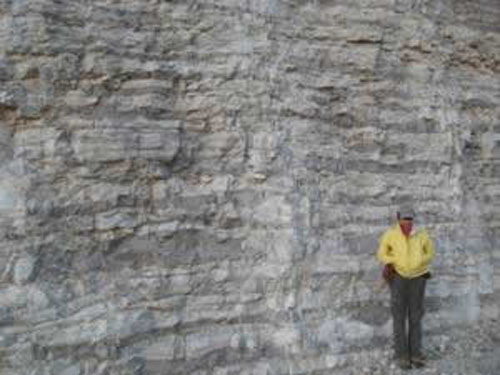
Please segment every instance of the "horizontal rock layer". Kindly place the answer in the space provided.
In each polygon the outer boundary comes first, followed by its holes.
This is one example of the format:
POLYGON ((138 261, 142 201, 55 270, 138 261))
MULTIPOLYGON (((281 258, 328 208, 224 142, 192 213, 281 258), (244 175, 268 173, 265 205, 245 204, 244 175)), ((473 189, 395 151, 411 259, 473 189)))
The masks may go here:
POLYGON ((460 0, 220 1, 110 1, 0 0, 0 235, 1 241, 0 368, 8 374, 327 374, 348 367, 364 355, 376 356, 381 345, 390 339, 391 327, 387 293, 379 279, 380 268, 374 257, 378 239, 401 203, 413 202, 419 223, 429 229, 438 246, 433 279, 428 283, 427 335, 438 335, 452 327, 498 317, 500 290, 498 239, 500 235, 500 113, 498 106, 500 87, 500 6, 495 0, 469 1, 460 0))

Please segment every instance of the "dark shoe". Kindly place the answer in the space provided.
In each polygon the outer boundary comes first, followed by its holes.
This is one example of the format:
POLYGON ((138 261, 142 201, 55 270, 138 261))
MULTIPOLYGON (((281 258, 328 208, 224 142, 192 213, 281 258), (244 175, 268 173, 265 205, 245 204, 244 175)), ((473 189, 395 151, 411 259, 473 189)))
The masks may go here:
POLYGON ((426 364, 426 360, 424 356, 420 355, 421 356, 416 356, 412 357, 411 362, 416 368, 421 368, 425 366, 426 364))
POLYGON ((396 363, 399 368, 404 370, 408 370, 411 369, 411 363, 409 359, 405 358, 398 358, 400 359, 396 359, 396 363))

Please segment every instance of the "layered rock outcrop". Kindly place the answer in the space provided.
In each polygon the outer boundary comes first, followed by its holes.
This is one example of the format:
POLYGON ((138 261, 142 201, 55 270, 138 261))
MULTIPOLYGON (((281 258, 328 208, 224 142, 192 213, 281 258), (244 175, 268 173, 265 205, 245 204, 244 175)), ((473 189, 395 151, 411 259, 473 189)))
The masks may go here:
POLYGON ((391 332, 387 294, 380 282, 374 254, 380 234, 393 220, 396 207, 405 202, 414 203, 419 223, 429 228, 438 246, 434 277, 428 286, 428 313, 425 319, 426 335, 438 335, 452 327, 498 317, 499 279, 500 112, 498 108, 500 81, 500 4, 494 0, 462 0, 214 1, 104 0, 63 2, 54 0, 0 0, 0 323, 0 370, 7 374, 321 374, 342 373, 361 356, 376 356, 391 332))

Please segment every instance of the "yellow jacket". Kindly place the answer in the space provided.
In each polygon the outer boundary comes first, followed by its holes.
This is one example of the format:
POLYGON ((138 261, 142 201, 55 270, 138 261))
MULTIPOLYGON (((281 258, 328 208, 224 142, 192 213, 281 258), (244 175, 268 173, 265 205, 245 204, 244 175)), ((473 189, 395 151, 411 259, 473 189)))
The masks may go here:
POLYGON ((433 260, 435 253, 434 245, 432 241, 425 230, 414 231, 409 237, 406 237, 401 230, 399 223, 398 223, 389 229, 382 235, 377 253, 377 257, 383 264, 387 264, 391 263, 399 274, 406 278, 414 278, 422 275, 428 272, 428 265, 433 260))

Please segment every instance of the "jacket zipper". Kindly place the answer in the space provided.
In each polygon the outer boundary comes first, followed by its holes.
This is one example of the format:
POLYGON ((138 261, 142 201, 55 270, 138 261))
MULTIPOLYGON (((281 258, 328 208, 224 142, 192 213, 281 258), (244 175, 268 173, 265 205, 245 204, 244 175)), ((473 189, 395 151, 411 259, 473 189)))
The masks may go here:
POLYGON ((407 236, 405 236, 406 246, 406 250, 407 268, 407 269, 409 273, 411 268, 410 265, 410 252, 409 239, 409 235, 407 236))

